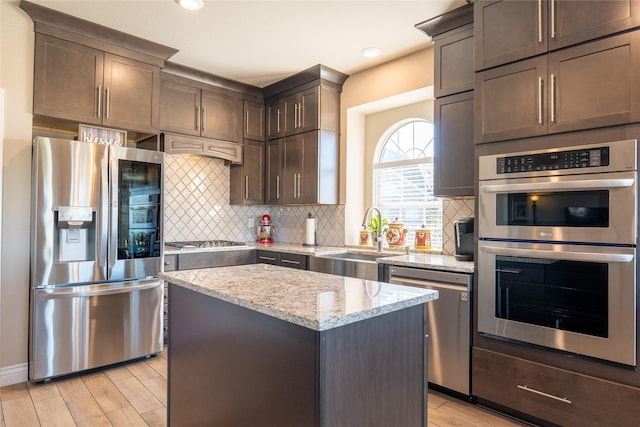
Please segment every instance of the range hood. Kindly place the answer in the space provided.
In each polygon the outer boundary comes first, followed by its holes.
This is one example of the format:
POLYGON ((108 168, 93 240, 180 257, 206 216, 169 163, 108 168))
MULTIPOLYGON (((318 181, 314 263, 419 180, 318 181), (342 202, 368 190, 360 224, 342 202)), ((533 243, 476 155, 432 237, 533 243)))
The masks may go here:
POLYGON ((160 138, 161 150, 168 154, 191 154, 222 159, 233 164, 238 164, 242 163, 242 144, 221 140, 170 133, 165 132, 160 134, 160 138))

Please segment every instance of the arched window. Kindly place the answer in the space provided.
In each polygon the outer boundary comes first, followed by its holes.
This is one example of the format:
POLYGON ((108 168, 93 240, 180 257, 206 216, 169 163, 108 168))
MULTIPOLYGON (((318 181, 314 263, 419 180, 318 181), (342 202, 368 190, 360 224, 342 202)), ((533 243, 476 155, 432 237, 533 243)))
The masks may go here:
POLYGON ((414 241, 415 230, 423 225, 431 231, 432 246, 442 246, 442 200, 433 196, 433 125, 425 120, 412 119, 394 125, 379 142, 374 156, 373 173, 373 203, 381 210, 383 217, 390 222, 397 218, 409 230, 407 244, 412 245, 414 241))

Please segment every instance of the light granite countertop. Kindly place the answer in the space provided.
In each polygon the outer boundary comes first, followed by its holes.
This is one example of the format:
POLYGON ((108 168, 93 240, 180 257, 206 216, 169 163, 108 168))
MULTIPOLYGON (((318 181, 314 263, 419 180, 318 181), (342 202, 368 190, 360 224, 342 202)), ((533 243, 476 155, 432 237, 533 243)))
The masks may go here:
POLYGON ((378 258, 376 262, 397 266, 401 266, 428 269, 454 272, 467 273, 471 274, 474 273, 474 261, 457 261, 454 256, 417 253, 408 253, 410 254, 382 258, 378 258))
POLYGON ((200 248, 177 248, 165 246, 164 254, 168 255, 204 252, 216 252, 246 250, 251 250, 255 249, 285 253, 289 253, 313 256, 324 256, 348 252, 372 255, 379 255, 376 259, 378 263, 382 263, 399 266, 468 273, 474 273, 474 261, 457 261, 454 256, 444 255, 410 249, 408 254, 406 248, 391 248, 385 247, 382 252, 377 252, 374 247, 362 246, 306 246, 296 243, 284 243, 278 242, 271 245, 260 245, 254 242, 250 242, 243 246, 216 247, 200 248))
POLYGON ((237 266, 178 271, 161 273, 162 278, 173 284, 283 320, 317 331, 323 331, 438 299, 438 291, 327 274, 263 264, 237 266))

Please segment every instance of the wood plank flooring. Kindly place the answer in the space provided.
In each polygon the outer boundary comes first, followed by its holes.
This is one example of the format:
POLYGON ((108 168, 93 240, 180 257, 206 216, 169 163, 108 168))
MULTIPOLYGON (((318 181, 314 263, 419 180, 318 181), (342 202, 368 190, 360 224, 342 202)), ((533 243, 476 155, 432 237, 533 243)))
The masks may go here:
MULTIPOLYGON (((43 384, 23 383, 0 388, 0 427, 75 426, 166 426, 167 376, 166 348, 159 356, 87 374, 60 379, 43 384)), ((434 391, 429 391, 429 427, 512 427, 525 425, 465 402, 434 391)))

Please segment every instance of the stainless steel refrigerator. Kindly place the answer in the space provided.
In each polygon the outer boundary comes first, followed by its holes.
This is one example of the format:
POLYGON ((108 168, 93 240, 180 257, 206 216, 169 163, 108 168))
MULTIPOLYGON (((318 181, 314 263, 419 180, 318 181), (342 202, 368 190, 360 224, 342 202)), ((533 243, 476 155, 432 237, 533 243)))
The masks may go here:
POLYGON ((31 288, 30 303, 29 379, 36 381, 159 353, 162 349, 163 283, 158 278, 163 254, 162 235, 162 199, 164 154, 160 152, 59 139, 38 137, 34 140, 32 174, 31 288))

